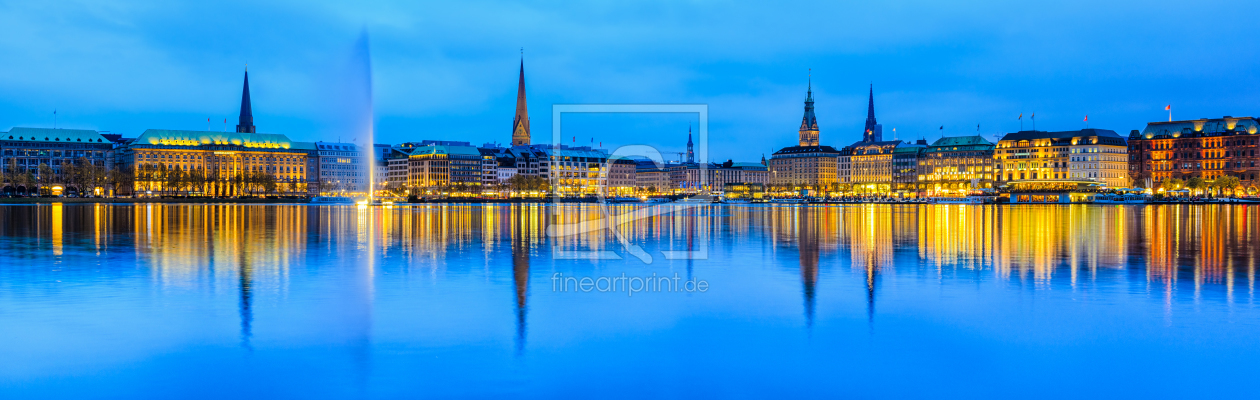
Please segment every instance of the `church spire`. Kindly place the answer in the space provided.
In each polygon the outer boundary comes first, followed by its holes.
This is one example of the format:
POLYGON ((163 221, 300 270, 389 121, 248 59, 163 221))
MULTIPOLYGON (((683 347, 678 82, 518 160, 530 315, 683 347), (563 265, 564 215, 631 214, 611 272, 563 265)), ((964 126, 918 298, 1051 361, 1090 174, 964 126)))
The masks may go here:
POLYGON ((692 134, 691 127, 689 124, 686 158, 687 163, 695 163, 694 154, 694 145, 692 139, 692 134))
POLYGON ((248 72, 246 69, 245 73, 241 104, 241 108, 239 118, 239 122, 236 128, 236 132, 241 133, 255 133, 256 131, 253 120, 252 109, 249 87, 248 72))
POLYGON ((799 146, 819 146, 819 131, 814 111, 814 101, 812 97, 812 71, 811 69, 807 90, 807 97, 805 101, 805 109, 802 123, 798 131, 799 139, 799 146))
POLYGON ((523 56, 522 54, 518 86, 518 92, 516 110, 514 121, 512 139, 512 146, 525 146, 530 144, 530 125, 527 110, 524 69, 523 64, 523 56))
POLYGON ((863 141, 868 142, 873 142, 882 141, 882 127, 877 123, 875 115, 873 99, 873 83, 870 88, 870 92, 868 100, 868 114, 863 135, 863 141))

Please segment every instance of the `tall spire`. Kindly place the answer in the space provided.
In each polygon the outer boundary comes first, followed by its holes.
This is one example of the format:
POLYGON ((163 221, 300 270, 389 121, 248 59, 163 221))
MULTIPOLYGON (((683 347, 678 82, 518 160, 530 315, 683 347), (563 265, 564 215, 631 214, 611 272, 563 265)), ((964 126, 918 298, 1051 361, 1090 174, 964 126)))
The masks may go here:
POLYGON ((527 110, 524 69, 523 64, 523 49, 522 54, 518 86, 518 92, 516 110, 514 121, 512 139, 512 146, 524 146, 529 145, 531 141, 530 134, 530 125, 527 110))
POLYGON ((691 126, 689 125, 688 133, 688 137, 686 158, 687 163, 695 163, 694 154, 694 147, 692 139, 692 135, 691 126))
POLYGON ((863 135, 863 141, 868 142, 882 141, 882 127, 877 124, 874 108, 873 97, 873 84, 871 84, 869 97, 868 100, 868 114, 863 135))
POLYGON ((805 101, 805 109, 802 123, 798 131, 799 139, 799 146, 819 146, 819 131, 814 111, 814 101, 812 97, 812 68, 811 70, 807 90, 807 97, 805 101))
POLYGON ((252 111, 251 98, 249 89, 248 72, 246 69, 245 73, 241 104, 241 108, 239 118, 239 122, 236 128, 236 132, 241 133, 255 133, 256 129, 254 125, 252 111))

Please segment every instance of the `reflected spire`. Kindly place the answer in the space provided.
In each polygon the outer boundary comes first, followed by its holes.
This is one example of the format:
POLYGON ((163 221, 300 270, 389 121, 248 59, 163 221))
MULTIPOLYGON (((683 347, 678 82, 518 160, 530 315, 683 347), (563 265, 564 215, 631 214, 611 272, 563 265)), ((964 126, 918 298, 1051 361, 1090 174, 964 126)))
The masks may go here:
MULTIPOLYGON (((241 330, 241 345, 249 351, 253 350, 251 342, 252 336, 252 292, 253 268, 245 254, 247 253, 243 247, 238 254, 239 303, 239 307, 241 330)), ((242 240, 242 245, 247 245, 247 241, 242 240)))
POLYGON ((879 274, 875 266, 868 264, 866 268, 867 311, 868 313, 868 328, 872 334, 874 330, 873 320, 875 309, 876 288, 877 286, 879 274))
POLYGON ((814 322, 816 299, 816 286, 818 278, 818 266, 820 255, 817 231, 818 227, 807 211, 802 211, 799 216, 798 247, 800 263, 800 272, 803 286, 804 304, 807 328, 811 328, 814 322))
POLYGON ((517 354, 522 355, 524 350, 527 330, 528 290, 530 267, 529 245, 525 226, 527 222, 524 215, 520 215, 516 223, 516 231, 513 235, 511 243, 514 288, 515 292, 515 312, 516 334, 515 341, 517 354))

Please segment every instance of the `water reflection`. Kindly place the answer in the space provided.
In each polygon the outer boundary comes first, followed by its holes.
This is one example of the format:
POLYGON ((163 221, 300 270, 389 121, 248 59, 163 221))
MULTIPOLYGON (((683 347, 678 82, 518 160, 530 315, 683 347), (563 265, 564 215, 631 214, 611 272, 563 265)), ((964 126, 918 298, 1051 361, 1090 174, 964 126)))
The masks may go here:
MULTIPOLYGON (((345 345, 364 380, 370 371, 379 283, 392 279, 380 272, 429 276, 439 281, 452 260, 483 259, 487 276, 511 278, 491 281, 497 293, 512 292, 513 345, 517 355, 525 353, 532 298, 545 289, 553 269, 580 265, 616 269, 639 262, 632 256, 615 264, 551 259, 556 251, 623 251, 609 230, 546 237, 547 224, 604 218, 596 207, 537 205, 435 205, 400 208, 315 207, 294 205, 85 205, 57 204, 40 206, 0 206, 0 281, 21 283, 65 279, 91 283, 138 274, 160 293, 189 292, 225 295, 216 299, 237 308, 240 347, 252 350, 272 315, 262 311, 285 299, 296 276, 326 298, 318 316, 322 337, 345 345)), ((1069 205, 986 206, 863 205, 836 207, 707 207, 635 219, 632 206, 615 206, 614 229, 654 254, 703 252, 730 264, 719 270, 706 259, 684 261, 686 279, 699 272, 744 275, 762 252, 781 279, 789 279, 798 290, 806 328, 840 311, 821 299, 850 295, 863 297, 868 328, 874 333, 877 300, 894 290, 898 279, 916 279, 942 285, 991 281, 1011 290, 1061 289, 1104 296, 1109 289, 1150 294, 1171 314, 1177 302, 1252 303, 1254 296, 1258 240, 1256 206, 1198 205, 1118 206, 1069 205)))

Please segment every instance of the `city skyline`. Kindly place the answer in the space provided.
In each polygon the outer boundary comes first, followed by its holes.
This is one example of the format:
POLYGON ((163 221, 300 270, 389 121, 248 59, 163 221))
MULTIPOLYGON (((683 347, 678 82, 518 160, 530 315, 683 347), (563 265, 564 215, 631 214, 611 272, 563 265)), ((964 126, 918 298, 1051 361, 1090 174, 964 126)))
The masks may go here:
MULTIPOLYGON (((473 24, 475 35, 456 35, 466 29, 441 22, 442 17, 465 16, 474 11, 459 5, 388 12, 369 5, 345 16, 337 6, 323 6, 298 14, 284 4, 265 4, 229 14, 215 6, 81 7, 50 20, 40 5, 11 5, 6 22, 15 35, 32 40, 0 42, 0 47, 21 61, 4 67, 7 75, 23 77, 5 82, 0 126, 51 126, 55 109, 59 126, 103 130, 133 136, 147 128, 202 129, 205 120, 233 117, 234 93, 221 89, 237 83, 245 63, 254 73, 255 114, 273 131, 305 141, 331 138, 325 80, 347 58, 357 33, 366 28, 372 35, 378 142, 400 142, 417 138, 501 143, 512 111, 521 46, 530 64, 529 90, 535 113, 531 124, 550 125, 550 114, 539 111, 557 103, 703 103, 711 106, 712 154, 747 161, 793 142, 801 93, 813 68, 812 85, 826 145, 840 146, 860 139, 868 84, 879 85, 880 123, 903 139, 974 134, 978 123, 986 137, 1019 130, 1018 114, 1037 113, 1039 130, 1083 129, 1086 114, 1092 126, 1126 132, 1166 118, 1164 106, 1172 103, 1175 120, 1253 115, 1245 105, 1253 101, 1245 63, 1203 63, 1151 56, 1189 51, 1239 55, 1245 60, 1255 38, 1193 27, 1208 23, 1195 20, 1177 33, 1152 27, 1145 21, 1172 18, 1185 10, 1178 6, 1117 4, 1090 7, 1082 14, 1070 4, 999 9, 982 2, 943 9, 929 4, 916 7, 807 5, 819 21, 843 17, 852 24, 816 27, 802 37, 791 33, 793 7, 743 6, 720 11, 714 7, 652 4, 625 11, 623 6, 511 9, 557 20, 555 28, 510 24, 510 12, 492 13, 473 24), (624 29, 657 28, 645 39, 630 39, 598 33, 597 24, 613 21, 624 29), (761 14, 768 20, 743 33, 721 19, 742 20, 761 14), (661 23, 646 15, 666 11, 679 16, 661 23), (773 138, 755 149, 740 145, 753 138, 773 138), (193 15, 188 24, 175 26, 161 20, 193 15), (1023 14, 1036 15, 1037 24, 1021 23, 1023 14), (415 41, 428 33, 441 41, 415 41), (674 33, 677 39, 665 45, 661 39, 674 33), (585 30, 595 32, 590 36, 566 34, 585 30), (321 32, 297 40, 317 26, 321 32), (118 54, 104 58, 102 47, 118 54)), ((590 122, 588 130, 607 147, 621 145, 619 137, 633 131, 648 142, 682 150, 685 119, 610 119, 590 122)), ((1211 4, 1195 12, 1214 12, 1211 4)))

